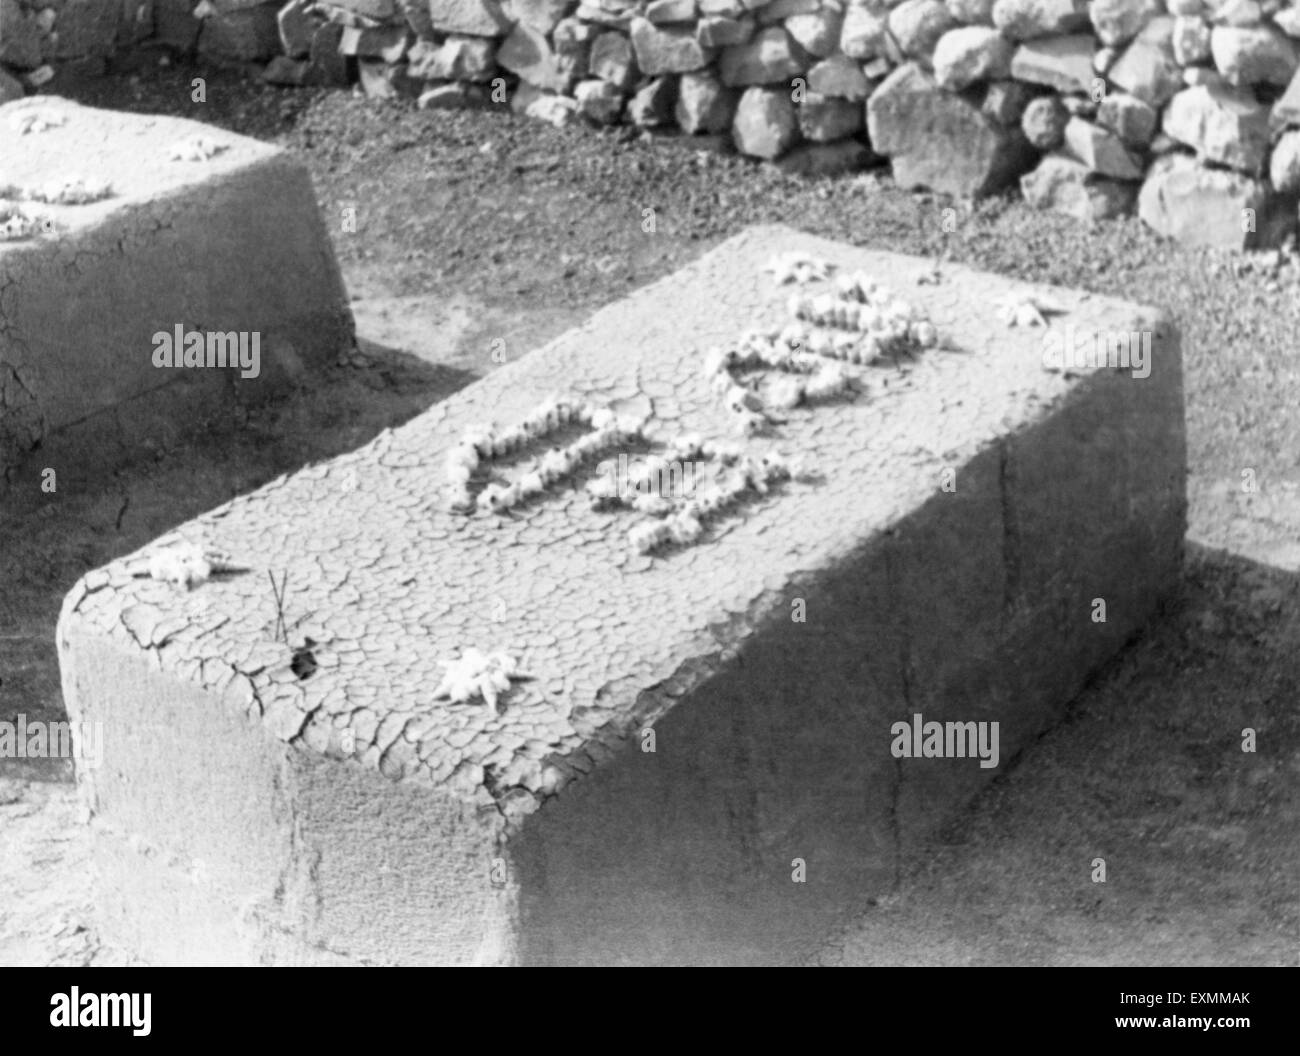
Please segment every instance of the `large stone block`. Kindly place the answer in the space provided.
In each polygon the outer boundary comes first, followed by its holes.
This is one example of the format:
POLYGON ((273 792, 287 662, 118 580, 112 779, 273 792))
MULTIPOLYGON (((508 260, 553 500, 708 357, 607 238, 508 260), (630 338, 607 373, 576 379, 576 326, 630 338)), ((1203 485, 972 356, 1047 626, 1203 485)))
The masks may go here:
POLYGON ((625 91, 630 90, 635 84, 639 73, 628 36, 615 32, 606 32, 599 35, 592 43, 589 60, 590 73, 595 76, 607 81, 625 91))
POLYGON ((496 46, 491 38, 457 35, 451 35, 446 38, 442 45, 421 55, 419 59, 409 64, 410 75, 418 79, 429 80, 453 80, 475 82, 489 82, 496 71, 496 46))
POLYGON ((1205 168, 1187 155, 1173 154, 1158 158, 1148 172, 1138 197, 1138 216, 1156 232, 1187 244, 1234 250, 1262 248, 1279 244, 1296 229, 1297 205, 1295 194, 1277 194, 1268 183, 1236 172, 1205 168))
POLYGON ((954 91, 960 91, 979 81, 1005 78, 1008 74, 1012 55, 1012 45, 993 28, 982 26, 963 26, 948 31, 939 40, 933 52, 932 63, 935 77, 941 87, 954 91))
POLYGON ((800 136, 796 107, 791 99, 791 93, 782 89, 755 86, 745 90, 738 100, 732 123, 732 137, 737 150, 743 154, 770 160, 777 158, 797 142, 800 136))
POLYGON ((1088 7, 1088 17, 1101 43, 1112 47, 1122 45, 1133 39, 1152 18, 1160 14, 1163 6, 1159 0, 1090 0, 1088 7))
POLYGON ((682 74, 678 87, 678 93, 675 111, 677 123, 685 132, 692 134, 722 134, 730 129, 738 100, 739 93, 722 85, 714 75, 708 72, 682 74))
POLYGON ((1121 180, 1136 180, 1142 177, 1144 167, 1140 158, 1132 153, 1118 136, 1106 128, 1077 116, 1072 116, 1066 124, 1063 135, 1066 151, 1094 172, 1121 180))
POLYGON ((504 13, 515 21, 524 23, 544 34, 550 34, 559 22, 577 6, 577 0, 507 0, 503 5, 504 13))
POLYGON ((1107 76, 1113 84, 1158 109, 1183 86, 1182 71, 1175 58, 1172 42, 1173 20, 1167 17, 1155 17, 1149 22, 1108 71, 1107 76))
POLYGON ((1263 169, 1269 146, 1269 107, 1258 101, 1251 90, 1223 85, 1189 87, 1176 95, 1165 109, 1161 128, 1168 136, 1195 149, 1202 161, 1231 167, 1251 175, 1258 175, 1263 169))
POLYGON ((523 23, 518 23, 496 53, 496 63, 517 74, 523 81, 536 87, 556 92, 568 92, 581 72, 575 63, 565 56, 558 55, 545 35, 523 23))
POLYGON ((719 67, 722 83, 730 87, 740 87, 762 85, 789 84, 792 78, 806 71, 811 63, 808 57, 781 27, 775 26, 763 30, 746 43, 727 48, 722 52, 719 67))
POLYGON ((1086 0, 996 0, 992 9, 992 23, 1010 39, 1019 41, 1071 32, 1084 27, 1088 20, 1086 0))
POLYGON ((799 249, 900 284, 929 262, 850 248, 777 227, 751 230, 349 455, 296 473, 183 526, 157 544, 83 577, 66 599, 57 632, 65 699, 74 722, 102 722, 103 765, 77 774, 100 846, 100 935, 154 963, 789 963, 812 951, 838 913, 892 886, 902 850, 939 824, 1065 712, 1069 700, 1177 588, 1185 520, 1185 443, 1177 334, 1161 314, 1095 295, 1054 290, 1064 310, 1047 333, 1062 339, 1149 335, 1144 369, 1052 371, 1042 330, 1007 328, 996 302, 1026 295, 1028 286, 950 265, 922 306, 954 349, 921 354, 904 385, 880 383, 896 368, 851 367, 872 395, 791 410, 773 435, 742 441, 751 455, 774 448, 799 458, 807 471, 714 523, 698 543, 647 557, 627 547, 636 514, 597 512, 571 487, 557 486, 506 516, 455 514, 444 505, 445 456, 475 422, 516 422, 556 388, 640 417, 652 447, 688 432, 725 439, 732 420, 700 367, 705 348, 786 319, 786 293, 760 271, 771 254, 799 249), (505 650, 526 675, 495 702, 435 700, 442 662, 470 647, 505 650), (896 724, 924 721, 998 723, 999 759, 899 757, 896 724), (142 575, 161 548, 181 540, 223 551, 241 569, 186 589, 142 575), (281 635, 268 573, 285 581, 281 635))
POLYGON ((0 479, 40 443, 43 465, 109 465, 136 442, 182 432, 200 411, 238 398, 253 399, 280 390, 309 367, 331 362, 352 343, 352 323, 339 271, 305 170, 278 149, 194 121, 85 108, 54 97, 42 96, 0 106, 0 184, 15 184, 24 194, 67 178, 98 177, 109 181, 110 197, 81 205, 20 204, 51 217, 56 230, 22 241, 0 241, 0 352, 0 479), (177 327, 187 332, 241 332, 260 335, 260 373, 247 378, 239 368, 189 369, 154 366, 156 333, 172 335, 177 327), (171 160, 172 144, 200 134, 225 148, 205 161, 171 160), (48 113, 63 123, 19 136, 10 123, 26 112, 48 113))
POLYGON ((1020 183, 1025 200, 1034 207, 1061 213, 1089 222, 1116 217, 1131 211, 1138 189, 1135 183, 1118 181, 1098 175, 1081 162, 1062 154, 1046 155, 1036 169, 1022 177, 1020 183))
POLYGON ((509 32, 512 22, 497 0, 428 0, 430 17, 433 29, 441 33, 455 33, 482 36, 500 36, 509 32))
POLYGON ((793 15, 785 20, 785 27, 792 40, 808 54, 820 58, 825 58, 837 53, 844 15, 834 7, 827 6, 814 13, 793 15))
POLYGON ((1211 50, 1216 68, 1233 85, 1263 85, 1286 86, 1295 74, 1300 63, 1300 49, 1295 42, 1272 26, 1262 25, 1246 27, 1214 26, 1211 37, 1211 50))
POLYGON ((752 18, 735 19, 722 17, 704 17, 696 25, 696 37, 700 46, 708 48, 723 48, 745 43, 751 39, 757 30, 756 24, 752 18))
POLYGON ((887 12, 871 9, 863 5, 852 5, 847 9, 841 31, 840 46, 842 52, 850 58, 862 61, 886 55, 888 50, 887 12))
POLYGON ((871 85, 862 70, 861 65, 842 55, 837 55, 813 65, 807 73, 807 86, 809 90, 827 95, 861 101, 869 97, 871 85))
POLYGON ((912 63, 896 69, 876 90, 867 102, 867 124, 872 149, 891 158, 895 180, 902 186, 923 186, 945 193, 974 197, 994 192, 1012 182, 1033 164, 1035 153, 1018 129, 1001 126, 967 98, 941 90, 930 75, 912 63))
POLYGON ((1093 67, 1094 42, 1089 34, 1077 34, 1069 36, 1047 38, 1023 43, 1016 51, 1010 63, 1010 75, 1017 80, 1045 85, 1064 93, 1089 93, 1095 78, 1093 67))
POLYGON ((1147 147, 1154 137, 1159 120, 1159 116, 1154 109, 1139 99, 1126 93, 1115 92, 1106 95, 1098 105, 1097 123, 1115 132, 1126 145, 1137 148, 1147 147))
POLYGON ((902 55, 907 58, 924 63, 928 62, 940 37, 957 23, 940 0, 904 0, 891 8, 887 20, 889 33, 902 55))
POLYGON ((675 26, 669 27, 658 27, 647 19, 637 17, 631 21, 630 34, 637 63, 642 72, 649 76, 696 71, 708 66, 713 58, 714 52, 699 45, 693 29, 675 26))
MULTIPOLYGON (((577 101, 571 97, 546 92, 530 84, 526 81, 521 81, 511 98, 510 105, 513 112, 525 115, 535 120, 541 120, 558 127, 563 127, 575 120, 577 115, 577 101)), ((431 105, 436 101, 441 105, 442 101, 432 99, 425 105, 431 105)))

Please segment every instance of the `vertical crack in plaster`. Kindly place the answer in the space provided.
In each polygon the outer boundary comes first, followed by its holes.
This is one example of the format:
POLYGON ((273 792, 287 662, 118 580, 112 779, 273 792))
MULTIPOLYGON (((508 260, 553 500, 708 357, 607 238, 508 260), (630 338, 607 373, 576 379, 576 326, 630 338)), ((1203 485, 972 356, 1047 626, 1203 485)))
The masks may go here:
POLYGON ((1004 588, 1002 606, 1004 617, 1010 617, 1020 590, 1020 535, 1011 495, 1011 480, 1013 473, 1009 443, 1004 440, 999 445, 999 491, 1002 526, 1002 559, 1004 574, 1004 588))
POLYGON ((7 477, 24 455, 39 447, 47 432, 47 423, 39 401, 20 375, 18 369, 14 364, 0 360, 0 469, 7 477))
MULTIPOLYGON (((901 594, 899 589, 896 548, 891 545, 886 560, 887 577, 889 596, 893 599, 892 610, 899 613, 900 626, 899 659, 900 684, 903 700, 905 717, 909 720, 912 713, 912 689, 910 643, 911 628, 906 609, 898 604, 901 594)), ((888 818, 894 852, 893 892, 900 891, 902 884, 903 843, 901 831, 900 810, 904 777, 903 760, 895 756, 893 760, 895 776, 891 793, 888 818)))

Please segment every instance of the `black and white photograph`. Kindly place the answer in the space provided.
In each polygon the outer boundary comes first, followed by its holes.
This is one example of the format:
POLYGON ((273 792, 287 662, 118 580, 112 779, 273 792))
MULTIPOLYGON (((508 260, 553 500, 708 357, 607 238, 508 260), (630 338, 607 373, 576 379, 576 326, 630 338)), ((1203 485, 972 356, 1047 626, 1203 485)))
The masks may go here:
POLYGON ((24 1015, 50 1027, 147 1035, 167 1002, 148 969, 232 967, 1057 967, 1141 970, 1077 1002, 1109 1037, 1174 1030, 1244 1047, 1267 1018, 1235 971, 1300 962, 1300 0, 0 0, 0 967, 61 970, 24 1015))

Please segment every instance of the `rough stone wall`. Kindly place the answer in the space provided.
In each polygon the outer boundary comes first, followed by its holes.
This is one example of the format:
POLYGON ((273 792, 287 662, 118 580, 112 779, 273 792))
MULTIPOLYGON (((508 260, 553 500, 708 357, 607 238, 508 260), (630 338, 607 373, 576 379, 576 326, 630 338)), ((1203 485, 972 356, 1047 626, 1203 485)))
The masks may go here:
POLYGON ((740 152, 798 171, 837 172, 888 158, 900 183, 968 197, 992 193, 1018 180, 1030 202, 1090 220, 1137 211, 1156 231, 1188 240, 1240 247, 1276 241, 1295 225, 1300 175, 1300 3, 1265 0, 644 0, 341 0, 331 5, 292 0, 278 14, 282 54, 265 72, 277 84, 324 83, 347 76, 335 52, 356 58, 363 87, 376 95, 417 94, 423 106, 509 105, 545 120, 665 127, 730 139, 740 152))
POLYGON ((663 127, 730 140, 740 152, 801 172, 842 172, 888 158, 898 182, 962 196, 982 196, 1019 181, 1029 202, 1090 220, 1136 211, 1155 231, 1188 241, 1235 247, 1275 243, 1295 227, 1300 166, 1300 0, 768 0, 288 0, 0 0, 0 101, 51 80, 54 62, 95 54, 143 35, 217 60, 268 63, 262 75, 275 84, 347 85, 355 76, 372 96, 417 95, 425 107, 503 104, 546 120, 663 127))

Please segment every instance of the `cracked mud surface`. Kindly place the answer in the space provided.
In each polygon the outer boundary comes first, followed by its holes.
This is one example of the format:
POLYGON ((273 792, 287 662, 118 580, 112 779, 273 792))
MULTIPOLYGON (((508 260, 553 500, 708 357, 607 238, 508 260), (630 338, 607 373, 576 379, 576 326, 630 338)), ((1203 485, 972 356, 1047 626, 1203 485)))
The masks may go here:
MULTIPOLYGON (((936 215, 947 204, 857 182, 801 185, 725 157, 699 163, 688 149, 613 144, 612 138, 478 115, 418 115, 349 99, 231 84, 212 96, 211 120, 285 141, 311 165, 324 210, 360 193, 375 205, 370 224, 353 237, 334 232, 351 291, 377 300, 357 302, 358 316, 384 322, 382 343, 480 374, 492 368, 488 340, 507 334, 507 348, 539 345, 630 288, 668 273, 747 222, 776 221, 881 249, 933 254, 947 241, 953 258, 983 269, 1166 305, 1180 324, 1187 370, 1192 540, 1183 602, 1074 702, 1070 721, 1041 740, 957 822, 906 866, 899 891, 828 942, 821 959, 829 963, 1297 964, 1300 913, 1293 879, 1300 871, 1300 728, 1296 725, 1300 486, 1295 270, 1159 245, 1133 223, 1105 225, 1091 232, 1011 203, 992 203, 943 236, 936 215), (1108 857, 1112 878, 1105 886, 1087 883, 1087 863, 1060 851, 1066 835, 1108 857), (1243 724, 1262 731, 1258 756, 1232 751, 1243 724), (638 228, 643 202, 659 208, 659 237, 649 241, 638 228), (1243 493, 1240 472, 1249 466, 1259 475, 1260 492, 1243 493)), ((52 630, 63 594, 83 572, 134 550, 181 523, 304 463, 354 449, 469 380, 465 373, 428 371, 420 361, 383 356, 331 375, 294 403, 233 423, 208 450, 159 450, 157 462, 61 491, 41 508, 0 513, 0 715, 58 718, 61 708, 52 630)), ((48 900, 0 898, 0 963, 52 963, 85 955, 55 936, 85 903, 86 850, 70 832, 72 790, 57 765, 4 760, 0 774, 31 782, 0 810, 0 891, 46 892, 48 900)), ((192 114, 186 68, 143 81, 110 80, 84 102, 192 114)))

